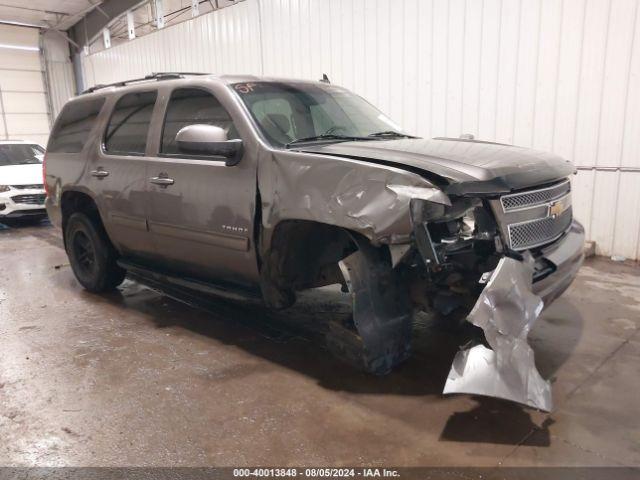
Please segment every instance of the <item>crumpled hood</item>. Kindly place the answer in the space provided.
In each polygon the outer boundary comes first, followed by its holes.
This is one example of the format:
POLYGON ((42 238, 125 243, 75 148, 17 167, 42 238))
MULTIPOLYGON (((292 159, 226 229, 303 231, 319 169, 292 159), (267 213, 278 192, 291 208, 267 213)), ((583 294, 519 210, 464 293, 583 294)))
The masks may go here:
POLYGON ((22 185, 41 184, 43 183, 42 164, 36 164, 12 165, 0 166, 0 185, 22 185))
POLYGON ((566 177, 574 172, 575 168, 570 162, 550 153, 516 146, 471 140, 442 138, 433 139, 404 139, 344 142, 332 144, 301 147, 301 151, 331 155, 407 168, 443 177, 449 185, 445 189, 446 193, 457 194, 488 193, 504 192, 546 183, 566 177))

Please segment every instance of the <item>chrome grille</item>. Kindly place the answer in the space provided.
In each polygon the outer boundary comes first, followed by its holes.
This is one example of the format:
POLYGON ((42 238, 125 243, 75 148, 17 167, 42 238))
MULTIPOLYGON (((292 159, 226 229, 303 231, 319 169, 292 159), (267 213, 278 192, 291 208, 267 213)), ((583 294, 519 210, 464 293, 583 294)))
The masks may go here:
POLYGON ((32 184, 30 185, 12 185, 11 187, 13 188, 22 190, 27 189, 37 189, 41 190, 44 188, 43 185, 44 184, 32 184))
POLYGON ((569 180, 564 180, 548 187, 524 190, 488 200, 493 211, 506 246, 512 250, 520 251, 545 245, 554 242, 566 232, 572 224, 571 189, 569 180))
POLYGON ((12 201, 19 204, 43 205, 46 198, 46 194, 27 194, 23 195, 18 195, 11 197, 12 201))
POLYGON ((569 180, 557 184, 546 188, 506 195, 501 198, 501 203, 504 211, 507 212, 541 205, 557 199, 569 193, 571 189, 569 180))
POLYGON ((570 206, 564 212, 557 216, 550 216, 519 223, 508 225, 510 247, 515 250, 521 250, 531 248, 549 243, 560 237, 570 226, 572 222, 572 210, 570 206))

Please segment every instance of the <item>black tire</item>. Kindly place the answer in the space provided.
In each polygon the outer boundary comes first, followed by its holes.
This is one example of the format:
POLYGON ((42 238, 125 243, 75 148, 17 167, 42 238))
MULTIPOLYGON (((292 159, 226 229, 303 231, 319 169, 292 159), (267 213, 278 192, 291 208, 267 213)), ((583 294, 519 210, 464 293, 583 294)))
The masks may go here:
POLYGON ((102 225, 97 225, 86 215, 82 213, 74 213, 68 220, 65 231, 65 241, 67 254, 73 271, 80 284, 87 290, 94 293, 106 292, 114 289, 121 284, 125 277, 126 271, 117 265, 117 253, 107 237, 102 225))

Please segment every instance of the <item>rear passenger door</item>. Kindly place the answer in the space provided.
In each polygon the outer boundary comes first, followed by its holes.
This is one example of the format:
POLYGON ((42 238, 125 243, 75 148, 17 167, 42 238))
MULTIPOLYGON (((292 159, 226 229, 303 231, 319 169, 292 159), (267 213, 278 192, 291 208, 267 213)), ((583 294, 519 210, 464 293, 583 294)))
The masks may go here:
POLYGON ((107 123, 104 127, 100 146, 90 166, 90 187, 97 195, 98 205, 103 215, 103 222, 113 243, 126 257, 151 258, 153 247, 147 227, 147 161, 146 150, 149 127, 157 97, 157 91, 143 91, 124 94, 117 100, 107 123))
POLYGON ((232 117, 211 90, 203 88, 177 88, 171 91, 163 118, 157 158, 149 164, 149 227, 160 261, 171 271, 191 277, 249 287, 255 285, 258 275, 253 238, 256 190, 256 160, 246 153, 236 166, 226 166, 222 157, 191 156, 181 153, 176 142, 176 133, 185 126, 196 124, 216 125, 227 131, 227 139, 238 139, 239 135, 232 117), (162 184, 156 179, 166 179, 162 184))

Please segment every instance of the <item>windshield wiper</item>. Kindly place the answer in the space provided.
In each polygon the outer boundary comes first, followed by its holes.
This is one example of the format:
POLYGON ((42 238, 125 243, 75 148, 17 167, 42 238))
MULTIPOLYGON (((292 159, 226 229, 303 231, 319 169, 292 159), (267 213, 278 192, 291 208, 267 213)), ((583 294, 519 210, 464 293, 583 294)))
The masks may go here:
POLYGON ((293 140, 284 145, 286 148, 299 143, 303 143, 317 141, 326 140, 342 140, 346 141, 363 140, 372 140, 368 137, 351 136, 336 134, 322 134, 320 135, 301 138, 293 140))
POLYGON ((367 135, 370 137, 385 137, 406 138, 419 138, 414 136, 413 136, 395 131, 391 130, 387 130, 389 131, 383 131, 374 133, 367 135))

